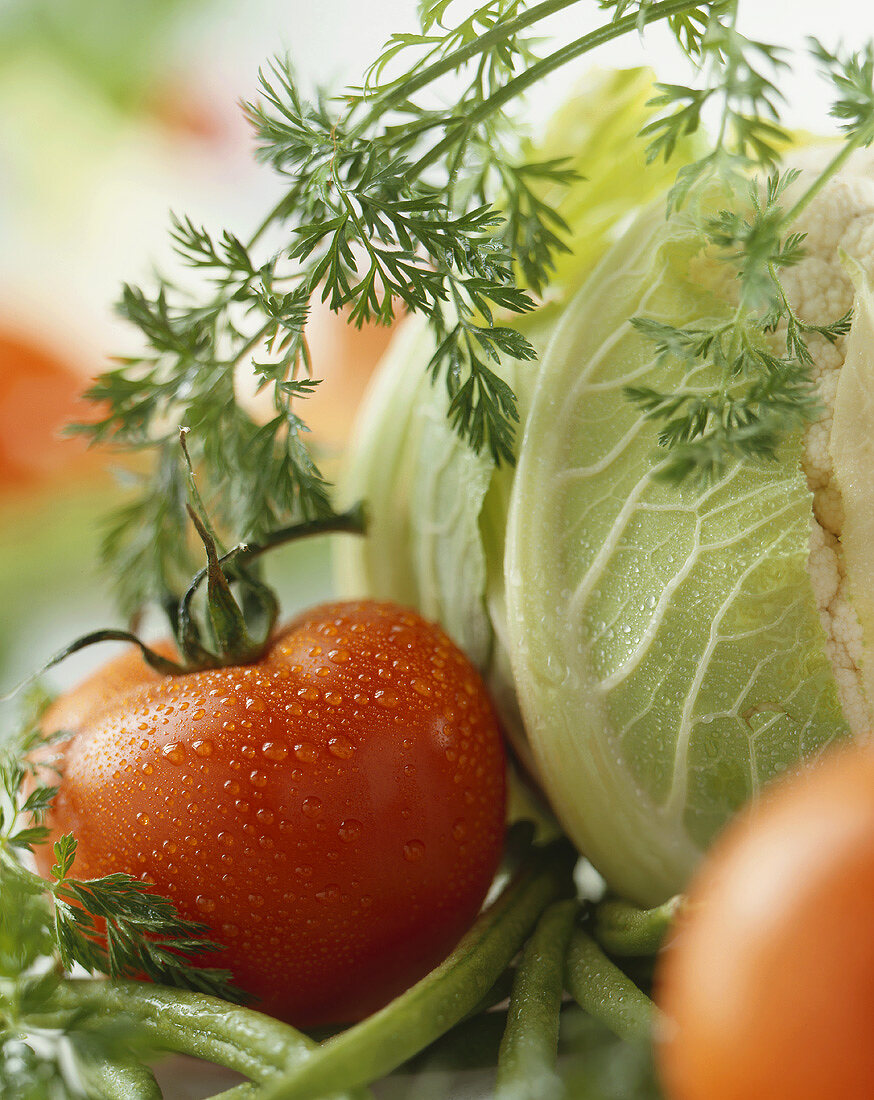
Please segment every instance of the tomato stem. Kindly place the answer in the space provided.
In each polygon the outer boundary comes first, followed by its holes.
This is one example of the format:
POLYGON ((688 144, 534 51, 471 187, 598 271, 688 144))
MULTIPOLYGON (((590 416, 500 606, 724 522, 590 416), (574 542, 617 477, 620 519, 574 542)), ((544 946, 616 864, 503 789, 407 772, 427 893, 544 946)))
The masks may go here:
POLYGON ((265 1085, 259 1100, 308 1100, 376 1080, 393 1070, 452 1028, 483 998, 521 947, 543 910, 555 900, 574 894, 571 874, 578 855, 567 841, 558 841, 544 848, 533 848, 517 873, 442 964, 380 1011, 324 1044, 294 1070, 265 1085))

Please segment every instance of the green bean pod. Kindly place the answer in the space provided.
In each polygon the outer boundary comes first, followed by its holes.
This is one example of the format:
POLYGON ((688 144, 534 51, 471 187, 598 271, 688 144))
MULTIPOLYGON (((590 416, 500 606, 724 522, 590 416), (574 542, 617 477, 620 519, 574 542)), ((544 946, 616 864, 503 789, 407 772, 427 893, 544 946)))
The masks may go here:
POLYGON ((623 900, 611 899, 603 902, 596 907, 593 932, 596 939, 607 953, 617 956, 638 956, 655 954, 659 949, 682 903, 682 895, 676 895, 657 907, 649 909, 643 909, 623 900))
POLYGON ((554 903, 542 916, 534 932, 524 948, 511 995, 507 1024, 499 1052, 495 1100, 550 1100, 564 1095, 564 1089, 555 1072, 564 973, 564 964, 577 907, 574 899, 554 903))
POLYGON ((651 1000, 609 959, 591 936, 580 927, 572 933, 565 966, 565 981, 567 990, 584 1010, 603 1023, 620 1038, 649 1041, 657 1015, 657 1009, 651 1000))
MULTIPOLYGON (((300 1064, 319 1048, 318 1044, 290 1026, 250 1009, 234 1005, 213 996, 134 982, 114 982, 86 979, 64 981, 52 995, 51 1008, 68 1010, 85 1007, 112 1015, 125 1014, 137 1020, 157 1048, 193 1056, 235 1070, 260 1085, 300 1064)), ((369 1092, 360 1090, 355 1093, 338 1093, 335 1100, 368 1100, 369 1092)))
POLYGON ((162 1100, 162 1092, 151 1070, 145 1065, 135 1062, 127 1064, 91 1063, 83 1075, 94 1096, 98 1096, 103 1100, 162 1100))

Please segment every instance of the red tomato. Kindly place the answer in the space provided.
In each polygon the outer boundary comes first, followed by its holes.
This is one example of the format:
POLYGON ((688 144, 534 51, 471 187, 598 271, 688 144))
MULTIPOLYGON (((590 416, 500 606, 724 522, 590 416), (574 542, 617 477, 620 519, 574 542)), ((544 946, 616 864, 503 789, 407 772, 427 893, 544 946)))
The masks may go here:
MULTIPOLYGON (((47 732, 64 731, 73 734, 77 733, 124 693, 149 683, 157 683, 162 676, 145 663, 138 648, 133 646, 91 675, 75 688, 58 698, 46 711, 42 724, 47 732)), ((169 642, 161 641, 151 647, 164 657, 179 659, 176 650, 169 642)))
POLYGON ((662 959, 656 988, 668 1021, 660 1047, 660 1063, 668 1095, 673 1100, 870 1100, 874 1091, 874 753, 871 748, 843 750, 776 786, 757 807, 726 830, 691 888, 684 918, 662 959))
POLYGON ((230 968, 239 986, 260 998, 260 1008, 304 1026, 347 1021, 368 1014, 415 981, 443 958, 473 921, 497 866, 504 832, 504 755, 493 711, 477 672, 439 628, 394 605, 363 602, 326 605, 301 616, 278 637, 255 665, 158 678, 106 700, 99 697, 65 752, 61 784, 50 824, 55 834, 72 831, 80 842, 74 871, 79 878, 126 870, 173 899, 185 916, 207 922, 226 950, 209 961, 230 968))

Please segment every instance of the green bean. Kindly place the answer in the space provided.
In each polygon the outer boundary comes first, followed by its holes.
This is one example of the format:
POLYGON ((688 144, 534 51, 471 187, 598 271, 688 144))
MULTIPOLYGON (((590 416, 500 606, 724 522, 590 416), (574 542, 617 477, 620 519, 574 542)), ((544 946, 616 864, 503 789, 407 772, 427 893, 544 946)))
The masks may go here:
POLYGON ((161 1100, 162 1092, 151 1070, 146 1066, 139 1063, 118 1064, 102 1063, 90 1063, 84 1075, 87 1080, 87 1084, 101 1100, 161 1100))
POLYGON ((558 898, 572 893, 571 873, 577 855, 565 840, 541 849, 533 849, 508 886, 484 912, 448 958, 425 978, 374 1015, 325 1043, 296 1069, 266 1084, 258 1100, 301 1100, 323 1096, 383 1077, 453 1027, 480 1001, 514 957, 545 907, 558 898))
POLYGON ((244 1082, 211 1097, 207 1100, 253 1100, 257 1095, 258 1086, 252 1082, 244 1082))
POLYGON ((564 1089, 555 1071, 563 982, 564 962, 577 908, 574 899, 553 904, 541 917, 534 933, 525 946, 512 991, 507 1023, 499 1052, 495 1096, 495 1100, 547 1100, 564 1095, 564 1089))
POLYGON ((622 900, 608 900, 598 905, 595 911, 594 936, 607 953, 618 956, 635 956, 656 954, 682 903, 682 897, 677 895, 659 906, 651 909, 642 909, 622 900))
MULTIPOLYGON (((112 1015, 124 1013, 137 1019, 159 1048, 186 1054, 233 1069, 262 1085, 279 1072, 287 1073, 320 1047, 315 1042, 288 1025, 250 1009, 234 1005, 208 995, 132 982, 111 982, 99 980, 70 980, 61 984, 52 997, 53 1005, 66 1009, 86 1007, 112 1015)), ((370 1094, 358 1092, 355 1097, 362 1100, 370 1094)))
POLYGON ((598 945, 584 930, 577 928, 572 933, 566 961, 565 976, 566 988, 581 1007, 603 1023, 622 1039, 650 1039, 657 1012, 655 1005, 604 953, 598 945))

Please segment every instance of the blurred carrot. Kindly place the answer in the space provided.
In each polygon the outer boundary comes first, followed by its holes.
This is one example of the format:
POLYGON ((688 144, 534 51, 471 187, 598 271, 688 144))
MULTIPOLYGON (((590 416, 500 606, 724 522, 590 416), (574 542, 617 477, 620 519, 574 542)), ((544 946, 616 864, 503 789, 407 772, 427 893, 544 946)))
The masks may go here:
POLYGON ((94 414, 80 396, 83 386, 82 373, 44 345, 17 332, 0 328, 0 492, 32 488, 59 474, 82 468, 85 457, 85 444, 77 439, 66 439, 61 434, 65 424, 94 414))

